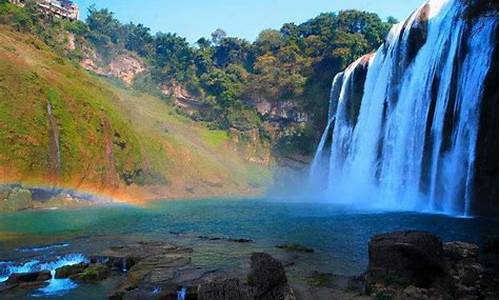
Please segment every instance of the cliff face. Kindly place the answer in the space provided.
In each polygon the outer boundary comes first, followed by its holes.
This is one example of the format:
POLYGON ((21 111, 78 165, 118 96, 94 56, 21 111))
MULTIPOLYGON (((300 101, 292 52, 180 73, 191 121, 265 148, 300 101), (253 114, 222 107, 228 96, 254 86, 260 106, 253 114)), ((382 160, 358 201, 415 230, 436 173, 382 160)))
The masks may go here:
POLYGON ((114 77, 119 78, 124 81, 128 86, 132 85, 134 79, 137 75, 142 73, 146 71, 146 67, 144 63, 139 59, 133 55, 129 54, 122 54, 112 60, 108 67, 109 71, 108 72, 109 75, 114 77))
POLYGON ((102 66, 102 60, 96 52, 88 48, 86 56, 80 61, 80 65, 84 68, 97 74, 121 79, 126 85, 131 86, 135 77, 140 74, 146 71, 146 65, 134 55, 130 54, 123 54, 116 57, 107 65, 102 66))

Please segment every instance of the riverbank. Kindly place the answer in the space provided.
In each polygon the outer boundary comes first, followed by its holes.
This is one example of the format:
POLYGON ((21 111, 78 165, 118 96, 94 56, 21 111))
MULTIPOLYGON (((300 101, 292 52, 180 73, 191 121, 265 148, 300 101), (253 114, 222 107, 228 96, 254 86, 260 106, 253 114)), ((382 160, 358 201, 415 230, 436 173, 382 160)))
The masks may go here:
POLYGON ((17 257, 8 257, 7 261, 0 262, 0 291, 6 299, 16 299, 36 295, 44 297, 59 297, 64 295, 73 299, 182 299, 289 299, 498 299, 498 242, 481 248, 471 243, 457 242, 442 243, 438 237, 424 232, 395 232, 372 237, 369 244, 369 264, 365 272, 359 276, 346 276, 315 271, 302 278, 294 276, 294 269, 308 255, 315 255, 300 248, 281 248, 281 252, 272 256, 259 251, 252 240, 238 238, 196 237, 201 241, 208 240, 223 247, 233 243, 246 251, 237 264, 222 266, 200 264, 196 258, 197 246, 187 247, 163 241, 131 236, 83 236, 61 242, 16 249, 17 257))
MULTIPOLYGON (((29 210, 50 209, 78 208, 117 204, 129 204, 133 205, 144 206, 151 202, 159 201, 159 199, 178 200, 191 200, 213 198, 225 198, 229 199, 242 198, 246 198, 251 199, 263 193, 263 189, 258 189, 252 190, 248 189, 230 192, 212 191, 201 195, 194 192, 190 192, 170 194, 170 197, 157 198, 153 194, 145 197, 145 195, 135 198, 131 195, 104 193, 97 194, 91 192, 55 186, 49 187, 33 186, 16 183, 10 184, 0 184, 0 212, 12 212, 29 210)), ((162 195, 162 193, 157 191, 155 195, 162 195)))

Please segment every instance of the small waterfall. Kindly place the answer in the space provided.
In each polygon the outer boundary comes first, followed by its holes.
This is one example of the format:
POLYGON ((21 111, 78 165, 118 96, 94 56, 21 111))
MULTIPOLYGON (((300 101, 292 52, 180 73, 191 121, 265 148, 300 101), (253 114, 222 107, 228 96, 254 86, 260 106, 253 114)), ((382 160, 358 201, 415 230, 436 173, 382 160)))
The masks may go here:
POLYGON ((47 110, 49 129, 48 134, 49 132, 49 164, 51 171, 52 175, 56 176, 60 176, 61 164, 61 157, 60 144, 59 131, 56 119, 53 115, 52 111, 52 107, 49 101, 47 105, 47 110))
POLYGON ((72 289, 76 288, 78 284, 72 280, 67 278, 55 278, 56 269, 66 266, 74 265, 82 263, 89 263, 89 260, 84 256, 78 253, 73 253, 58 257, 54 261, 45 262, 41 262, 38 260, 32 260, 21 264, 17 264, 10 262, 0 262, 0 283, 7 281, 10 275, 17 273, 26 273, 42 271, 50 271, 51 278, 47 281, 48 285, 37 289, 32 296, 37 297, 47 297, 62 296, 72 289))
POLYGON ((336 75, 333 80, 332 85, 329 102, 328 121, 325 129, 322 135, 319 145, 317 149, 312 163, 310 168, 309 175, 309 186, 314 187, 316 182, 316 178, 319 173, 324 173, 325 169, 322 163, 324 159, 324 150, 330 129, 334 126, 335 120, 335 112, 336 110, 338 97, 340 92, 343 80, 343 72, 336 75))
POLYGON ((177 300, 185 300, 187 292, 187 289, 184 287, 183 286, 179 292, 178 290, 177 296, 177 300))
POLYGON ((484 82, 490 66, 494 49, 498 41, 498 16, 481 17, 471 22, 464 19, 466 6, 459 0, 430 0, 411 15, 408 20, 394 26, 389 33, 385 42, 376 53, 360 58, 334 79, 327 125, 322 137, 310 170, 310 181, 319 186, 318 182, 326 182, 326 187, 320 194, 329 201, 381 208, 435 211, 469 216, 474 195, 474 173, 480 111, 484 82), (330 146, 326 145, 326 140, 331 136, 332 142, 330 146), (341 85, 340 91, 336 90, 341 85))

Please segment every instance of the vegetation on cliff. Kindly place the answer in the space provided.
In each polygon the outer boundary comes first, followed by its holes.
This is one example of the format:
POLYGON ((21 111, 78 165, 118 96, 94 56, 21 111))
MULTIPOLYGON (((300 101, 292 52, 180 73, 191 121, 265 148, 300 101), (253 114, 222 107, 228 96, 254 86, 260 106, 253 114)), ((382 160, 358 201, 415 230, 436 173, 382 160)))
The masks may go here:
MULTIPOLYGON (((121 87, 108 80, 90 75, 75 63, 58 54, 35 35, 0 25, 0 182, 20 182, 37 186, 50 185, 77 188, 136 199, 164 197, 198 197, 204 195, 241 194, 254 191, 270 178, 266 166, 249 161, 266 161, 267 153, 265 147, 257 141, 240 142, 235 148, 228 133, 217 131, 211 131, 204 126, 179 115, 163 101, 156 97, 121 87)), ((17 11, 16 7, 6 5, 10 9, 17 11)))
POLYGON ((237 37, 230 37, 221 29, 216 30, 211 37, 202 37, 193 45, 174 33, 158 33, 153 35, 149 28, 141 24, 121 24, 108 9, 90 8, 86 21, 69 22, 57 19, 49 20, 40 17, 31 5, 23 9, 4 3, 0 10, 0 22, 10 24, 18 30, 35 33, 60 53, 64 53, 78 62, 87 55, 90 49, 95 49, 103 64, 109 64, 112 58, 125 52, 134 53, 147 64, 147 72, 135 77, 134 88, 161 96, 162 88, 171 90, 180 87, 196 100, 201 109, 188 115, 195 120, 207 122, 210 127, 228 131, 232 128, 240 131, 257 130, 260 138, 270 143, 279 155, 292 153, 311 154, 312 147, 301 147, 305 144, 314 144, 324 124, 331 78, 356 58, 377 48, 382 42, 394 19, 383 22, 376 14, 352 10, 335 13, 324 13, 302 24, 286 23, 278 30, 264 29, 253 43, 237 37), (259 110, 255 107, 261 102, 278 107, 287 105, 302 116, 297 117, 278 112, 273 114, 270 109, 259 110), (68 51, 60 41, 67 39, 61 32, 68 32, 74 36, 75 48, 68 51), (268 124, 279 122, 279 129, 268 124))

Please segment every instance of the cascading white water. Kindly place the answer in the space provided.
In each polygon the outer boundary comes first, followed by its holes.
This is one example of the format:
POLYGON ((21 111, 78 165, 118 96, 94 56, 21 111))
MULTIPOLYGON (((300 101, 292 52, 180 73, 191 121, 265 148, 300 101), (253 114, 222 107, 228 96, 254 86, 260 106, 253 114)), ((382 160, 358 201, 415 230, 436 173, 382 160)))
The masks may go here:
POLYGON ((471 205, 476 147, 479 123, 479 113, 484 82, 490 66, 494 47, 498 40, 496 33, 498 22, 497 16, 479 18, 472 23, 464 18, 465 6, 461 0, 430 0, 413 14, 407 21, 393 26, 385 42, 374 54, 360 58, 334 79, 327 126, 310 169, 310 182, 315 182, 315 186, 322 186, 317 182, 327 182, 321 195, 329 201, 344 202, 355 205, 394 209, 429 210, 454 214, 469 215, 471 205), (332 140, 331 146, 325 145, 330 133, 332 140), (341 91, 334 91, 340 80, 341 91), (329 159, 324 158, 329 146, 329 159))
POLYGON ((337 100, 341 89, 343 78, 344 73, 342 72, 335 76, 333 81, 330 96, 328 116, 328 122, 317 149, 315 155, 314 159, 311 165, 309 175, 309 184, 311 187, 315 185, 316 178, 320 172, 324 172, 324 168, 322 168, 321 163, 324 157, 323 148, 324 150, 325 146, 331 126, 333 126, 335 117, 335 113, 337 106, 337 100))
POLYGON ((47 109, 49 128, 49 136, 50 140, 49 145, 50 159, 49 163, 54 174, 59 175, 61 167, 61 153, 60 144, 59 131, 57 123, 52 111, 52 106, 49 101, 47 105, 47 109))

